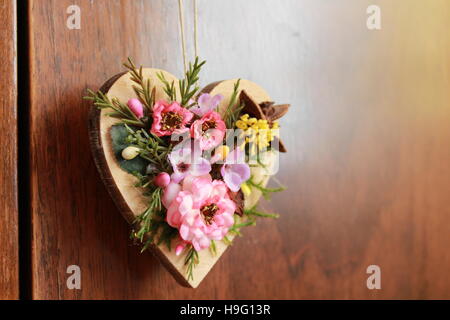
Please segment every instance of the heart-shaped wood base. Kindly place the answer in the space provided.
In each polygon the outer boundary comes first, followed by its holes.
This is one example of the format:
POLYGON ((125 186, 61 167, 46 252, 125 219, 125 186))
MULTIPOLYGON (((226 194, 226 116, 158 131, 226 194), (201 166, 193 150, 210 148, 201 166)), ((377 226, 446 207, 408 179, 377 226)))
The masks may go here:
MULTIPOLYGON (((110 134, 110 128, 119 121, 106 115, 109 111, 97 109, 94 105, 90 111, 89 124, 91 146, 95 162, 104 183, 111 196, 124 218, 131 224, 147 207, 146 199, 142 194, 142 190, 133 186, 137 181, 135 177, 120 168, 113 152, 110 134)), ((164 265, 182 285, 196 288, 227 248, 226 244, 221 241, 216 241, 217 254, 213 256, 208 249, 199 252, 200 263, 194 270, 192 279, 188 280, 184 263, 185 254, 176 256, 174 250, 169 251, 164 245, 150 247, 151 252, 159 258, 164 265)), ((132 87, 133 83, 129 73, 120 73, 109 80, 99 89, 110 98, 114 97, 125 103, 128 99, 137 97, 132 87)), ((204 88, 201 92, 208 92, 212 94, 222 94, 224 98, 218 109, 223 111, 229 103, 236 80, 227 80, 213 83, 204 88)), ((162 72, 167 80, 178 82, 177 78, 171 74, 162 70, 146 68, 143 72, 145 78, 149 78, 155 88, 156 100, 167 99, 163 86, 156 74, 162 72)), ((249 80, 240 80, 240 90, 244 90, 258 103, 271 100, 268 94, 259 86, 249 80)), ((252 168, 252 176, 264 185, 268 182, 269 177, 261 166, 260 168, 252 168)), ((257 189, 245 200, 245 207, 250 207, 257 203, 262 194, 257 189)), ((277 158, 274 153, 273 160, 277 158)), ((228 238, 232 240, 232 235, 228 238)))

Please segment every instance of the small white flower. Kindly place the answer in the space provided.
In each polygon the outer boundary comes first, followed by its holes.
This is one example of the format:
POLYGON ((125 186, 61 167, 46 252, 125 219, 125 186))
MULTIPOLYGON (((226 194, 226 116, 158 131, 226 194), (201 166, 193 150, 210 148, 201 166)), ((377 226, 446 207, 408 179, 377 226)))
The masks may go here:
POLYGON ((135 158, 139 155, 140 149, 136 147, 132 146, 130 146, 124 149, 123 149, 122 153, 122 157, 126 160, 131 160, 135 158))

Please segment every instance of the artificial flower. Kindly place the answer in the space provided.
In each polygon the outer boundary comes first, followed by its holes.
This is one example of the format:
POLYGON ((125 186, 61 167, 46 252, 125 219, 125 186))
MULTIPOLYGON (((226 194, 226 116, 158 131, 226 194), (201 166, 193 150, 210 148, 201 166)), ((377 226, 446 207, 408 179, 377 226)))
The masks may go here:
MULTIPOLYGON (((271 129, 278 129, 278 123, 274 120, 277 120, 285 115, 288 111, 290 107, 290 104, 275 105, 275 103, 270 101, 266 101, 258 104, 255 100, 248 95, 245 90, 242 90, 240 96, 241 103, 243 103, 242 113, 258 119, 266 120, 271 129)), ((269 136, 267 140, 264 136, 261 140, 258 137, 258 142, 262 148, 268 146, 267 141, 271 141, 275 139, 277 143, 273 147, 281 152, 287 152, 286 148, 282 142, 276 134, 273 139, 269 136)), ((269 134, 273 134, 272 130, 268 130, 269 134)))
POLYGON ((199 142, 190 139, 185 142, 178 144, 176 148, 170 153, 168 157, 171 164, 174 172, 171 177, 173 182, 178 183, 188 175, 197 176, 201 176, 207 174, 211 171, 211 166, 210 162, 206 159, 202 158, 202 153, 199 146, 199 142))
POLYGON ((143 105, 140 100, 136 98, 133 98, 128 100, 127 104, 130 109, 139 119, 143 117, 144 115, 144 110, 143 105))
POLYGON ((155 177, 154 182, 155 185, 161 188, 166 188, 169 184, 171 179, 169 174, 165 172, 161 172, 155 177))
POLYGON ((241 184, 241 189, 244 195, 248 197, 251 193, 251 189, 248 184, 244 182, 244 183, 241 184))
POLYGON ((161 199, 162 203, 166 209, 169 208, 169 207, 175 198, 181 190, 181 185, 172 181, 168 184, 168 185, 164 190, 163 195, 161 199))
POLYGON ((229 153, 230 148, 228 146, 224 145, 218 147, 214 150, 214 154, 210 160, 210 163, 216 163, 216 162, 225 160, 227 156, 229 153))
POLYGON ((201 119, 194 121, 191 127, 191 136, 195 139, 199 141, 201 150, 208 150, 217 146, 222 143, 225 135, 226 130, 226 126, 220 115, 214 111, 208 111, 201 119))
POLYGON ((248 180, 250 177, 250 169, 249 165, 245 161, 245 154, 238 148, 229 153, 225 160, 225 164, 221 167, 221 173, 224 181, 228 187, 231 191, 236 192, 241 188, 241 184, 248 180))
POLYGON ((204 115, 210 111, 214 110, 219 104, 222 100, 224 98, 223 95, 219 94, 212 96, 211 95, 207 93, 202 93, 199 98, 196 105, 189 109, 193 112, 193 113, 200 117, 204 116, 204 115))
POLYGON ((139 154, 141 150, 140 148, 133 146, 129 146, 125 148, 124 148, 121 153, 123 159, 127 160, 131 160, 137 157, 139 154))
POLYGON ((249 114, 243 114, 240 118, 236 123, 236 127, 242 130, 245 137, 245 143, 252 143, 260 149, 266 148, 270 146, 270 142, 274 140, 278 133, 279 125, 276 121, 270 123, 265 119, 261 119, 253 118, 249 117, 249 114))
POLYGON ((184 108, 177 102, 173 102, 170 104, 164 100, 160 100, 156 102, 153 108, 153 122, 151 132, 157 136, 165 136, 173 134, 181 134, 187 130, 186 125, 190 122, 193 117, 193 113, 188 110, 184 108))
POLYGON ((186 247, 188 243, 186 241, 182 241, 176 246, 175 253, 178 257, 179 256, 185 248, 186 247))
POLYGON ((223 181, 213 180, 209 176, 194 178, 185 182, 179 192, 170 205, 167 211, 167 221, 170 226, 179 229, 180 237, 185 241, 192 244, 195 250, 198 251, 209 247, 212 240, 222 240, 234 223, 234 213, 237 205, 229 198, 228 189, 223 181))

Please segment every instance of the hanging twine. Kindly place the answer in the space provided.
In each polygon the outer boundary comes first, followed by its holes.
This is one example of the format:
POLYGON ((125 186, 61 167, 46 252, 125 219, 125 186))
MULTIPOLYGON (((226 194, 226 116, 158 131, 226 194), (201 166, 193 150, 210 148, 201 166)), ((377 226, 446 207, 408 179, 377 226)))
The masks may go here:
POLYGON ((198 57, 198 15, 197 0, 194 0, 194 40, 195 52, 195 56, 198 57))
POLYGON ((186 47, 184 29, 184 15, 183 4, 183 0, 178 0, 179 6, 179 14, 180 28, 180 32, 182 48, 183 59, 184 69, 184 73, 188 72, 187 71, 187 66, 186 47))
MULTIPOLYGON (((184 73, 186 73, 188 64, 187 59, 186 45, 185 34, 185 30, 184 9, 183 0, 178 0, 179 8, 179 12, 180 32, 181 42, 183 59, 184 73)), ((197 0, 193 0, 194 2, 194 45, 195 55, 197 58, 198 54, 198 13, 197 0)))

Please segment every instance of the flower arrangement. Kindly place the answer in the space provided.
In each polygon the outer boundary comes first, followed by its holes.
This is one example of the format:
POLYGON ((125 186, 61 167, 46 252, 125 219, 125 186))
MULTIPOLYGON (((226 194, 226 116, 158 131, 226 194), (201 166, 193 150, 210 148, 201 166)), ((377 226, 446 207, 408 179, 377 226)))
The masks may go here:
POLYGON ((256 103, 245 92, 239 89, 240 80, 236 81, 231 99, 224 111, 218 108, 224 97, 220 94, 214 95, 200 91, 198 85, 199 73, 204 63, 196 59, 178 85, 165 79, 162 72, 158 75, 168 99, 155 100, 155 91, 149 79, 144 79, 142 68, 137 68, 130 58, 124 65, 132 77, 135 96, 126 101, 111 98, 100 91, 96 92, 89 90, 86 99, 92 100, 98 108, 108 110, 108 115, 119 120, 110 130, 112 146, 120 167, 137 178, 137 186, 148 199, 148 207, 134 221, 131 237, 143 245, 142 252, 152 245, 165 244, 169 250, 174 249, 177 256, 185 252, 188 279, 193 277, 193 269, 199 262, 198 251, 208 249, 214 254, 216 240, 230 243, 229 234, 239 235, 242 227, 255 225, 257 218, 275 218, 279 215, 259 211, 256 204, 246 209, 243 200, 257 190, 265 197, 284 188, 266 188, 261 181, 256 181, 252 175, 252 167, 265 167, 264 158, 271 151, 286 151, 279 138, 279 125, 276 120, 287 112, 288 105, 275 106, 272 102, 256 103))

